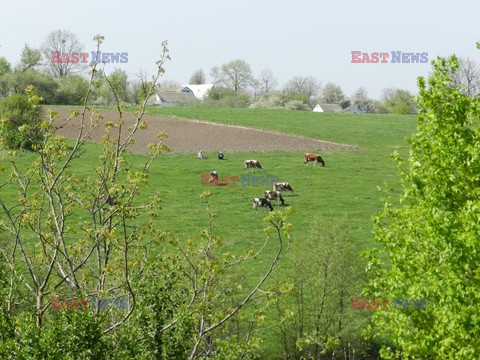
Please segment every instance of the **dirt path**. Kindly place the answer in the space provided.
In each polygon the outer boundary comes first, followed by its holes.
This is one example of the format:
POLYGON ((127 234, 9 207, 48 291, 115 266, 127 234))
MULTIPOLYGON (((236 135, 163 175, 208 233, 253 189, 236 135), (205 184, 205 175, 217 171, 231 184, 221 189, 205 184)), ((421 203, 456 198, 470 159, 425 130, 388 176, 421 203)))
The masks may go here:
MULTIPOLYGON (((317 140, 304 137, 287 135, 270 131, 253 129, 245 127, 225 125, 193 120, 148 116, 143 118, 147 124, 147 130, 138 131, 134 144, 129 147, 130 151, 138 153, 146 152, 148 144, 156 141, 156 133, 165 132, 169 136, 164 143, 171 148, 172 152, 179 153, 195 153, 201 150, 205 152, 222 150, 238 152, 245 151, 272 151, 276 150, 293 151, 312 151, 358 150, 358 147, 317 140)), ((103 117, 98 128, 92 133, 92 141, 99 143, 104 133, 103 123, 107 121, 117 122, 118 114, 113 111, 102 110, 101 113, 103 117)), ((57 131, 59 135, 72 138, 78 133, 79 119, 73 119, 65 126, 57 131)), ((56 123, 59 124, 69 116, 69 108, 54 108, 60 116, 56 123)), ((124 113, 125 130, 135 121, 134 113, 124 113)))

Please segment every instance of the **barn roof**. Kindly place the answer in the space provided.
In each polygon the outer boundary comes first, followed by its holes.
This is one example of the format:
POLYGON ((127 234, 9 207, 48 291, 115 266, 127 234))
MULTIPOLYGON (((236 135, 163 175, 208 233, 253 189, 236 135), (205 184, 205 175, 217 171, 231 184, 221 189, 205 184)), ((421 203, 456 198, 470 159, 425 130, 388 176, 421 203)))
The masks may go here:
POLYGON ((317 104, 313 110, 315 112, 341 112, 343 111, 341 107, 337 104, 317 104))
POLYGON ((185 88, 187 88, 191 90, 197 99, 203 100, 207 95, 209 90, 215 85, 213 84, 203 84, 195 85, 187 84, 185 85, 181 85, 185 88))
POLYGON ((175 88, 170 88, 166 89, 161 89, 157 91, 158 96, 161 100, 162 103, 166 102, 168 103, 191 104, 195 102, 196 98, 192 92, 182 92, 175 88))

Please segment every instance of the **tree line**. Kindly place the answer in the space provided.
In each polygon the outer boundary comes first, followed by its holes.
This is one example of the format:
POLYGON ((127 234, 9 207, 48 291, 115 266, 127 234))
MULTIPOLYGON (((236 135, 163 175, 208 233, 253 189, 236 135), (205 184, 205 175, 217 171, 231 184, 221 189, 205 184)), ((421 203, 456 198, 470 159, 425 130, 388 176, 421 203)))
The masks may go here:
MULTIPOLYGON (((351 96, 347 96, 339 85, 330 82, 322 86, 322 82, 312 76, 294 76, 281 87, 271 69, 263 69, 256 77, 247 61, 241 59, 236 59, 210 69, 210 79, 216 86, 209 93, 205 100, 194 105, 217 107, 238 107, 281 108, 296 110, 311 110, 317 103, 336 104, 345 109, 355 105, 356 112, 377 113, 412 114, 417 112, 417 103, 412 93, 407 90, 395 88, 384 89, 380 101, 369 97, 364 87, 359 87, 351 96)), ((49 34, 38 49, 25 45, 20 55, 20 61, 14 67, 4 57, 0 57, 0 72, 4 73, 0 80, 0 97, 5 97, 11 94, 23 94, 28 85, 32 85, 37 89, 45 104, 72 105, 81 105, 88 85, 88 65, 80 62, 52 62, 52 52, 69 53, 83 53, 85 48, 74 33, 64 30, 56 30, 49 34)), ((140 104, 145 94, 148 74, 141 70, 131 78, 124 70, 117 68, 107 77, 99 67, 95 79, 95 87, 91 92, 92 104, 111 106, 114 102, 113 88, 120 102, 128 104, 140 104)), ((468 95, 477 96, 480 90, 480 67, 474 60, 460 58, 458 71, 452 76, 456 85, 462 85, 468 95)), ((207 84, 207 77, 202 69, 198 69, 190 77, 190 84, 207 84)), ((158 86, 164 88, 181 85, 175 81, 165 81, 158 86)))

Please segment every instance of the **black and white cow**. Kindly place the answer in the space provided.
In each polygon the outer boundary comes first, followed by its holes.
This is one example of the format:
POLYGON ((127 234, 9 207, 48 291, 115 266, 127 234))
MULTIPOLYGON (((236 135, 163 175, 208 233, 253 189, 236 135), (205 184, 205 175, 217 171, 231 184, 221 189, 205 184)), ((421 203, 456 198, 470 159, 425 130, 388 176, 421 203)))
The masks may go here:
POLYGON ((279 205, 279 199, 280 201, 283 206, 284 204, 284 200, 280 192, 281 191, 269 191, 267 189, 264 193, 265 198, 269 200, 276 200, 277 206, 279 205))
POLYGON ((274 182, 273 185, 273 191, 277 191, 292 192, 293 194, 294 190, 287 182, 274 182))
POLYGON ((252 170, 252 172, 254 168, 258 168, 262 170, 263 170, 262 166, 260 165, 259 161, 255 160, 245 160, 244 162, 245 166, 245 170, 247 170, 249 168, 253 169, 252 170))
POLYGON ((264 198, 254 198, 253 201, 253 209, 257 211, 257 209, 259 206, 264 207, 265 211, 268 209, 273 212, 273 208, 270 201, 268 199, 264 198))

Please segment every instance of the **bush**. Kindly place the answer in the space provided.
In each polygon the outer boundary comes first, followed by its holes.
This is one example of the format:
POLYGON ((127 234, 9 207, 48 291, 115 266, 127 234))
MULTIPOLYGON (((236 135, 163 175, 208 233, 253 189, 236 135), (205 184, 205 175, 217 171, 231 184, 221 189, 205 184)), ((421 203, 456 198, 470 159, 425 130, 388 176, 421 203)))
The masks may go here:
POLYGON ((10 149, 26 149, 31 150, 42 141, 42 137, 39 125, 43 116, 43 109, 39 104, 42 99, 32 93, 34 88, 30 86, 26 94, 15 94, 7 97, 0 100, 0 146, 10 149))
POLYGON ((207 97, 204 101, 204 106, 210 107, 245 108, 249 106, 251 102, 250 98, 248 94, 233 90, 219 87, 215 87, 210 90, 207 97))
POLYGON ((80 76, 76 75, 70 75, 72 76, 63 77, 58 79, 58 88, 55 100, 56 104, 75 105, 82 105, 85 97, 88 91, 89 85, 88 81, 80 76))

